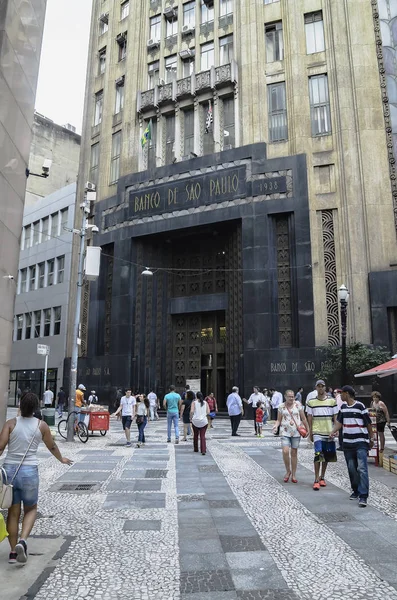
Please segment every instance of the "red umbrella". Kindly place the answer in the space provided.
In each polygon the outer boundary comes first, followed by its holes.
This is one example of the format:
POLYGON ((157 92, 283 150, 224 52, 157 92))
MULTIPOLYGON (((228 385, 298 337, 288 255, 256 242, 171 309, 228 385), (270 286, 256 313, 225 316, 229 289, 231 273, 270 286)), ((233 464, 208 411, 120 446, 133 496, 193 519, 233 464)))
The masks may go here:
POLYGON ((362 377, 373 376, 377 376, 381 378, 391 375, 397 374, 397 355, 390 360, 380 365, 355 375, 356 378, 362 377))

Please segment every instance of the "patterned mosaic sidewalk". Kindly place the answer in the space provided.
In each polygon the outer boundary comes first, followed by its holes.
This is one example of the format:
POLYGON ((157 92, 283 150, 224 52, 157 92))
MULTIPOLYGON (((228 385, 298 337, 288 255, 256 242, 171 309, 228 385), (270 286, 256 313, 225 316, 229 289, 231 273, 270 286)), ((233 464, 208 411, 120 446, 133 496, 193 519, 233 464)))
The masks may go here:
MULTIPOLYGON (((125 448, 120 422, 113 422, 111 432, 104 438, 96 436, 83 445, 77 441, 71 448, 61 442, 62 452, 76 462, 70 469, 55 461, 44 448, 40 450, 40 516, 34 528, 34 545, 46 544, 47 540, 59 538, 61 549, 50 564, 43 564, 42 576, 26 583, 25 598, 40 600, 67 600, 81 598, 101 600, 286 600, 327 598, 363 600, 368 598, 397 600, 397 578, 395 573, 383 575, 370 558, 356 551, 358 539, 365 546, 383 550, 387 564, 397 561, 397 523, 395 519, 396 490, 388 482, 372 481, 371 506, 366 513, 347 503, 348 481, 343 460, 330 470, 329 486, 321 498, 311 491, 312 469, 310 449, 300 449, 300 482, 298 486, 287 486, 282 483, 283 470, 279 443, 267 431, 262 441, 253 438, 251 422, 244 422, 241 427, 242 437, 231 439, 229 422, 219 420, 210 435, 207 456, 193 454, 191 443, 166 444, 165 420, 148 426, 146 448, 125 448), (376 523, 380 533, 376 538, 365 522, 365 514, 376 523), (356 538, 350 542, 346 531, 352 531, 356 538)), ((0 563, 0 580, 13 581, 15 566, 0 563)), ((22 594, 8 590, 7 600, 20 600, 22 594)), ((41 557, 34 555, 28 561, 40 569, 41 557)))

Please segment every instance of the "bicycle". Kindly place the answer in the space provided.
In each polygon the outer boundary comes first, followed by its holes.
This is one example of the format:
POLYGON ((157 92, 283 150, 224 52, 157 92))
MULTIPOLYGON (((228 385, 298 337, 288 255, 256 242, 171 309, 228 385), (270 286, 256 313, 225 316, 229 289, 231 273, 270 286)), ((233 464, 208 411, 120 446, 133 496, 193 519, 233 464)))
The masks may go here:
POLYGON ((89 435, 88 429, 84 422, 78 420, 79 414, 75 410, 69 413, 67 418, 59 421, 58 426, 58 432, 63 439, 67 440, 67 435, 69 419, 73 416, 74 422, 74 435, 78 434, 77 435, 82 443, 87 443, 89 435))

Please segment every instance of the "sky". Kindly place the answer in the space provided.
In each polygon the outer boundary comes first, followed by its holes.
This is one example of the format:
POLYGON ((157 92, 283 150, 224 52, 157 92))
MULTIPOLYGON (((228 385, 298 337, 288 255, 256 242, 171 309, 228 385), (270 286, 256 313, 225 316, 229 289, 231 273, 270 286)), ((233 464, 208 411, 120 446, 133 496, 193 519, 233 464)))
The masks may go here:
POLYGON ((36 111, 51 119, 62 126, 68 123, 74 125, 79 133, 81 132, 84 103, 86 72, 92 0, 47 0, 47 7, 36 100, 36 111))

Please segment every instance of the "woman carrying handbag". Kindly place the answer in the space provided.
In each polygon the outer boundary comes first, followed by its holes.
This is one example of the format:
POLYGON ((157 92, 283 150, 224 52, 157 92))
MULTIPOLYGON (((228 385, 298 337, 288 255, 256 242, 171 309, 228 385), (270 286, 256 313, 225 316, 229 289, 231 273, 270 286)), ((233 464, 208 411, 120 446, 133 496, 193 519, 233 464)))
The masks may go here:
POLYGON ((287 390, 284 395, 285 402, 280 405, 278 409, 278 417, 272 430, 274 434, 280 426, 280 435, 282 444, 283 458, 286 470, 284 482, 288 482, 290 478, 293 483, 298 483, 296 478, 297 460, 297 453, 301 437, 308 437, 309 428, 303 408, 301 404, 295 400, 295 395, 292 390, 287 390))
POLYGON ((28 556, 26 540, 30 534, 36 519, 39 483, 37 450, 42 440, 52 454, 63 464, 71 465, 72 461, 62 456, 52 436, 48 425, 33 416, 39 405, 38 397, 32 393, 27 393, 21 397, 20 408, 21 415, 6 422, 0 434, 0 457, 8 445, 8 452, 1 470, 0 489, 0 508, 8 508, 7 525, 11 550, 9 556, 9 563, 26 563, 28 556), (18 542, 19 522, 21 511, 21 503, 23 503, 24 512, 21 535, 18 542))

